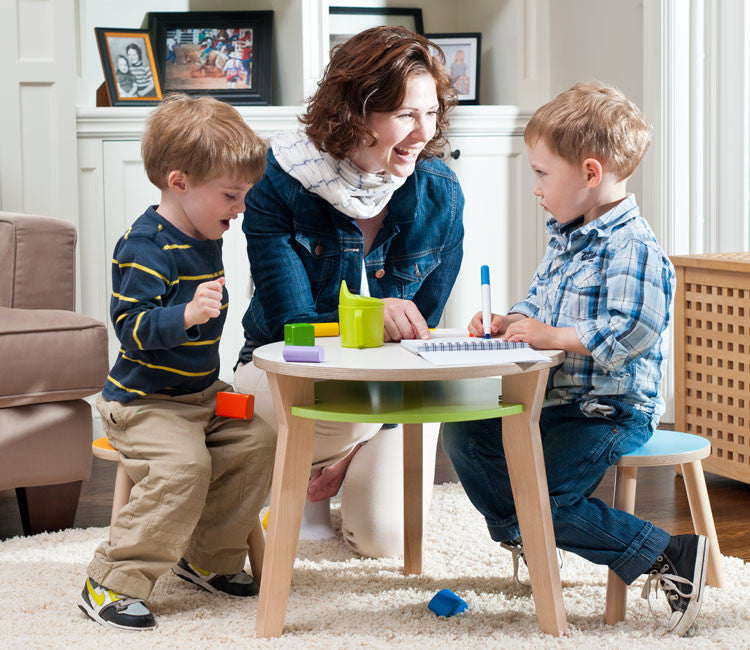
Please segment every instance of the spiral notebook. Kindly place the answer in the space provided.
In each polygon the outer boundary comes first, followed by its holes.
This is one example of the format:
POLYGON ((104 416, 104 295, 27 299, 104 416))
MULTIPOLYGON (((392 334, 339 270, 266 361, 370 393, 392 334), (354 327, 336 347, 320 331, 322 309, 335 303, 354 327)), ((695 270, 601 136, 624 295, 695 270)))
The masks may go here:
POLYGON ((484 339, 472 337, 456 337, 452 338, 441 338, 434 340, 402 340, 401 345, 411 352, 438 366, 487 365, 506 363, 517 363, 543 361, 549 361, 549 357, 544 354, 533 349, 526 343, 507 342, 500 339, 484 339))

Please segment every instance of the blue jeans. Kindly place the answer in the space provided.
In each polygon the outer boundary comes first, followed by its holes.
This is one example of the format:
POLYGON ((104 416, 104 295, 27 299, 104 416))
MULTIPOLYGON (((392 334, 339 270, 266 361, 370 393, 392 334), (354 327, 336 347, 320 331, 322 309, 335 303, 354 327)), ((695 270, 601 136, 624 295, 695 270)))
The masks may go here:
MULTIPOLYGON (((628 584, 647 571, 667 545, 670 536, 667 532, 626 512, 618 510, 591 496, 609 466, 615 464, 621 456, 644 444, 652 435, 650 416, 621 401, 600 397, 595 402, 613 410, 605 415, 606 409, 583 410, 590 401, 542 408, 540 427, 556 544, 559 548, 573 552, 594 563, 606 565, 628 584)), ((444 424, 443 445, 471 502, 484 515, 492 539, 496 541, 512 541, 520 535, 502 442, 502 419, 444 424)))

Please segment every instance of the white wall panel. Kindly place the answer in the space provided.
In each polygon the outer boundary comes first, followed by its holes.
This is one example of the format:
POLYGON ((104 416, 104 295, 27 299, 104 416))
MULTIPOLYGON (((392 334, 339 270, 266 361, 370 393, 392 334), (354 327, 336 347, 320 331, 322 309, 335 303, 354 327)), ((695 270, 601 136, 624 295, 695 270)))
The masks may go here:
POLYGON ((43 61, 50 62, 54 61, 55 39, 53 4, 50 0, 21 0, 18 4, 18 60, 23 61, 43 61), (28 37, 33 34, 33 38, 28 37))
POLYGON ((78 225, 75 111, 75 0, 3 0, 0 4, 0 23, 3 27, 4 51, 9 55, 0 68, 0 86, 4 89, 0 107, 0 210, 42 213, 67 219, 78 225))
POLYGON ((59 181, 58 157, 55 153, 57 148, 57 125, 55 88, 53 83, 22 83, 18 87, 18 93, 20 109, 21 156, 19 161, 22 173, 22 189, 24 200, 24 210, 33 214, 58 215, 59 181))

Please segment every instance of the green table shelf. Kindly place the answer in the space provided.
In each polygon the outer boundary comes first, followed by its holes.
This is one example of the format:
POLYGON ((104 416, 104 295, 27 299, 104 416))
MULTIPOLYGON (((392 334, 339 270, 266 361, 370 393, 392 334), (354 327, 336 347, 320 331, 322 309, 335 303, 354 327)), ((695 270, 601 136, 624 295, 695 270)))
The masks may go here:
POLYGON ((496 378, 404 382, 396 381, 363 381, 329 380, 315 382, 315 404, 291 407, 291 413, 297 417, 342 422, 377 423, 415 423, 467 421, 515 415, 523 412, 523 404, 504 403, 500 395, 501 381, 496 378))

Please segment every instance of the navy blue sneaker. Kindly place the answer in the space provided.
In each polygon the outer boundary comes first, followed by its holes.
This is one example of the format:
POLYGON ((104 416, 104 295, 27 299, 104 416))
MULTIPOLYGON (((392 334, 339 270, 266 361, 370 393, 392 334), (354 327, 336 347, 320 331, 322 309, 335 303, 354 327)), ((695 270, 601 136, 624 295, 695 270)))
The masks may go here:
POLYGON ((708 552, 708 541, 705 536, 688 534, 672 536, 666 548, 652 566, 642 592, 642 597, 648 600, 651 608, 650 592, 652 584, 655 593, 660 587, 665 594, 672 613, 667 624, 668 632, 681 636, 689 635, 702 605, 706 575, 708 552))

